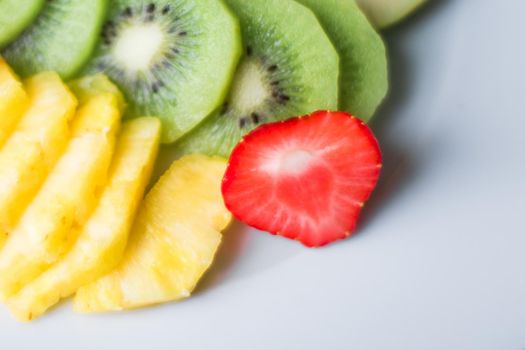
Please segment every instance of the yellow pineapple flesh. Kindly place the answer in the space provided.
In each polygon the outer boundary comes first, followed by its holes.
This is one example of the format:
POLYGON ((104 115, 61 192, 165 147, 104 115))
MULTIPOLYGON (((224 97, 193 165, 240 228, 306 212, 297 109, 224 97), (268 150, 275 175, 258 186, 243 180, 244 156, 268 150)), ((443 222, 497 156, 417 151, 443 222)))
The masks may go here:
POLYGON ((82 105, 76 115, 72 128, 72 136, 64 153, 50 173, 40 190, 21 217, 17 225, 11 232, 0 255, 0 298, 4 300, 18 292, 23 286, 31 281, 61 258, 75 241, 76 228, 83 226, 97 202, 97 196, 105 183, 108 170, 120 121, 121 112, 117 98, 113 93, 101 93, 90 98, 82 105))
POLYGON ((25 85, 29 100, 29 105, 15 129, 0 150, 0 252, 8 235, 13 229, 19 218, 42 184, 67 145, 70 135, 69 123, 74 114, 77 103, 76 99, 55 73, 43 73, 26 80, 25 85))
POLYGON ((2 146, 13 130, 22 115, 28 106, 29 100, 21 82, 1 56, 0 59, 0 147, 2 146))
POLYGON ((102 193, 98 204, 85 226, 81 228, 75 245, 62 259, 21 290, 18 294, 8 300, 8 306, 18 320, 29 321, 41 315, 62 298, 74 294, 78 288, 97 279, 110 272, 119 262, 122 257, 135 213, 150 177, 157 153, 160 140, 160 121, 156 118, 140 118, 124 123, 118 141, 107 183, 102 193))
POLYGON ((221 230, 225 229, 231 219, 231 215, 224 206, 220 190, 221 182, 226 166, 226 161, 219 158, 211 158, 201 155, 191 155, 174 162, 149 193, 140 208, 129 238, 129 242, 122 260, 115 270, 98 280, 79 289, 74 300, 75 310, 79 312, 97 312, 135 308, 184 298, 189 296, 199 280, 212 262, 221 241, 221 230))

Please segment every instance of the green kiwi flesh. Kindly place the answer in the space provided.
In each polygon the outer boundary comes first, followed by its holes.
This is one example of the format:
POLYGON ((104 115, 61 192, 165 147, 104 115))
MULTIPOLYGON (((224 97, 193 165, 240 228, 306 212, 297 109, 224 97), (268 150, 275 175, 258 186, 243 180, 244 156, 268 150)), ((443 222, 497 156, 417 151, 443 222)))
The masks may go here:
POLYGON ((388 89, 388 71, 387 60, 384 43, 381 38, 355 3, 348 0, 296 0, 310 8, 317 16, 322 25, 334 44, 341 58, 340 95, 339 108, 365 121, 370 120, 378 106, 384 98, 388 89))
POLYGON ((21 75, 25 77, 47 70, 57 71, 63 79, 67 79, 75 75, 83 66, 90 57, 99 35, 106 11, 107 0, 47 0, 41 12, 32 25, 27 28, 19 38, 5 48, 3 55, 10 65, 21 75))
POLYGON ((200 125, 175 145, 175 154, 200 153, 227 157, 232 149, 245 134, 261 124, 306 114, 319 109, 336 109, 338 100, 339 56, 314 15, 309 9, 291 0, 227 0, 226 2, 239 17, 245 46, 245 54, 238 67, 226 102, 200 125))
POLYGON ((102 72, 108 75, 122 90, 128 102, 127 117, 137 117, 148 115, 160 117, 163 125, 162 139, 163 143, 172 143, 193 128, 222 103, 242 52, 242 45, 239 22, 222 1, 213 0, 114 0, 107 19, 104 25, 101 40, 96 49, 94 57, 86 68, 87 73, 102 72))
POLYGON ((376 28, 385 28, 397 23, 409 15, 428 0, 357 0, 358 4, 365 13, 376 28))
POLYGON ((0 0, 0 49, 4 47, 22 33, 22 32, 37 16, 44 4, 45 0, 0 0))

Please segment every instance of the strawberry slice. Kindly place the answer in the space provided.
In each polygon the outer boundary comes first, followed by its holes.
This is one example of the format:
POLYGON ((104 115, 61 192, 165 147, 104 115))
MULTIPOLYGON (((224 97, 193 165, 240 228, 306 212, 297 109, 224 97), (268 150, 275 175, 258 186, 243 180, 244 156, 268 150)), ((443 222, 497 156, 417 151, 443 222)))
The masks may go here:
POLYGON ((377 184, 381 166, 381 154, 378 143, 372 132, 361 120, 342 112, 319 111, 308 116, 292 118, 286 121, 263 125, 246 136, 234 149, 222 184, 222 192, 226 206, 236 218, 255 228, 302 242, 307 247, 318 247, 349 236, 355 229, 361 209, 377 184))

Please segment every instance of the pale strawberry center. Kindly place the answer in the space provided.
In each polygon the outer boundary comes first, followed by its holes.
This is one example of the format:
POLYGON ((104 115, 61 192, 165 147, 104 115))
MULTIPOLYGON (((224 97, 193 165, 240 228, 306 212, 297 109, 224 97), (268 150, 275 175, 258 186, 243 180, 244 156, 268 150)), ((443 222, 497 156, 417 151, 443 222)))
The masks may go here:
POLYGON ((288 173, 295 173, 295 174, 304 172, 308 168, 311 163, 313 156, 310 152, 303 150, 294 150, 287 153, 282 157, 281 162, 281 169, 288 173))
POLYGON ((291 149, 289 150, 275 150, 269 154, 267 156, 266 160, 260 165, 262 170, 272 175, 282 175, 287 174, 294 175, 298 175, 305 172, 312 164, 315 157, 311 152, 301 149, 291 149))

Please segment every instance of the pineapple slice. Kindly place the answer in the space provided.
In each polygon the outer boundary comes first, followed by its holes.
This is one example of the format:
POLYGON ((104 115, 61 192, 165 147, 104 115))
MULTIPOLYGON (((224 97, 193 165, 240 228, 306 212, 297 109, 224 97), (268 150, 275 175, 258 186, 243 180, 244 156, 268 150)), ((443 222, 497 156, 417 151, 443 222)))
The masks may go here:
POLYGON ((174 162, 168 171, 153 188, 142 204, 130 235, 130 240, 122 261, 114 271, 95 282, 80 288, 74 300, 75 310, 81 312, 98 312, 140 307, 188 297, 201 277, 211 264, 221 240, 220 231, 226 228, 231 219, 231 215, 224 206, 220 190, 221 182, 226 166, 226 160, 198 155, 191 155, 174 162))
POLYGON ((20 118, 27 107, 29 102, 29 99, 21 83, 18 78, 10 68, 2 57, 0 57, 0 147, 2 146, 15 127, 20 118))
POLYGON ((81 227, 86 221, 97 201, 97 194, 105 182, 114 146, 115 137, 120 121, 121 112, 117 98, 114 94, 102 92, 88 99, 78 111, 72 129, 72 137, 62 157, 60 158, 33 201, 22 215, 18 224, 10 234, 0 255, 0 297, 4 300, 16 293, 24 286, 57 261, 70 248, 76 237, 77 230, 71 228, 81 227))
POLYGON ((75 293, 78 288, 97 279, 110 272, 119 262, 122 257, 136 209, 143 195, 145 187, 149 180, 158 149, 160 138, 160 121, 155 118, 140 118, 125 123, 119 139, 108 181, 98 205, 87 223, 80 231, 77 242, 65 257, 24 288, 14 297, 8 300, 8 306, 16 317, 22 321, 28 321, 43 314, 48 308, 56 303, 63 297, 67 297, 75 293))
MULTIPOLYGON (((0 251, 8 234, 14 227, 20 216, 36 193, 67 145, 70 134, 69 121, 73 117, 77 103, 75 98, 55 73, 43 73, 29 79, 25 84, 29 99, 29 106, 14 130, 0 151, 0 251)), ((0 115, 3 113, 0 105, 0 115)))
POLYGON ((70 82, 69 86, 81 104, 84 104, 94 97, 101 94, 112 94, 119 108, 122 112, 125 108, 125 101, 124 97, 116 85, 114 85, 106 75, 100 73, 93 75, 84 77, 80 79, 70 82))

